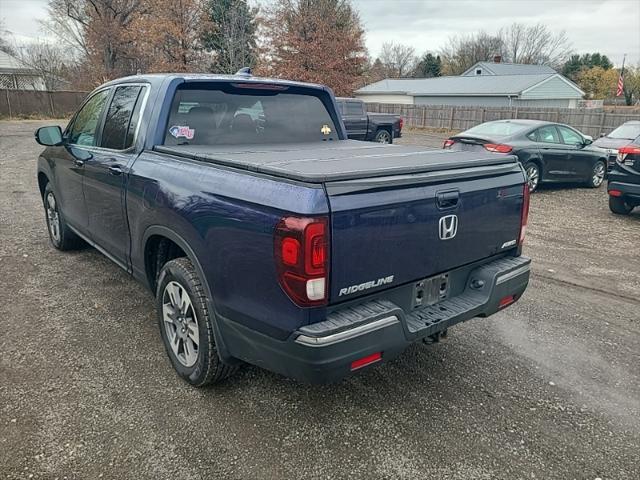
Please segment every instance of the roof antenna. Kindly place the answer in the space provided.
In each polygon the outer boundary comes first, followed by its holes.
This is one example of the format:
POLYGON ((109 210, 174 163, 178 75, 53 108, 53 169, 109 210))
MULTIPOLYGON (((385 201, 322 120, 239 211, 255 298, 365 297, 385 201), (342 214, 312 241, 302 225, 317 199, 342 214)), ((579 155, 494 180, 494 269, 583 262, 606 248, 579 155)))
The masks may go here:
POLYGON ((235 74, 235 75, 248 76, 252 76, 251 69, 250 67, 242 67, 242 68, 238 70, 235 74))

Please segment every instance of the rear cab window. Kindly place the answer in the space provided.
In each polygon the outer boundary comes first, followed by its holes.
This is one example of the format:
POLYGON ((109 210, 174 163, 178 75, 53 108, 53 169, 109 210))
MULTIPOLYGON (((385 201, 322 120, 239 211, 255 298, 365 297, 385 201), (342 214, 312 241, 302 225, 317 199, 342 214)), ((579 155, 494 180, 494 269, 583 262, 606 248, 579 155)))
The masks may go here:
POLYGON ((164 145, 225 145, 297 143, 339 140, 339 134, 331 114, 331 98, 321 90, 276 84, 233 83, 219 82, 192 82, 183 84, 177 89, 173 99, 164 137, 164 145))

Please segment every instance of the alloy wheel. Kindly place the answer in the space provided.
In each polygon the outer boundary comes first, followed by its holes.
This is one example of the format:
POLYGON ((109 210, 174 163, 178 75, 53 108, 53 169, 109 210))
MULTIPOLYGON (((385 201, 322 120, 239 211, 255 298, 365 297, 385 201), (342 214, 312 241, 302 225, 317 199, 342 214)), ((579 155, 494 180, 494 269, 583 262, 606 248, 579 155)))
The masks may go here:
POLYGON ((592 178, 592 182, 593 186, 598 187, 603 183, 606 171, 606 167, 602 162, 598 162, 594 168, 592 178))
POLYGON ((192 302, 186 289, 176 281, 171 281, 166 286, 163 293, 162 308, 164 328, 171 348, 178 361, 187 368, 193 366, 198 359, 199 345, 199 329, 197 317, 192 302))
POLYGON ((52 238, 56 244, 60 242, 61 237, 60 230, 60 219, 54 194, 51 192, 49 192, 46 198, 46 205, 47 221, 49 230, 52 238))
POLYGON ((529 191, 532 192, 536 190, 538 186, 540 178, 538 166, 532 165, 527 168, 526 172, 527 178, 527 182, 529 187, 529 191))
POLYGON ((377 134, 376 139, 378 143, 387 144, 391 143, 391 139, 390 134, 386 130, 382 130, 377 134))

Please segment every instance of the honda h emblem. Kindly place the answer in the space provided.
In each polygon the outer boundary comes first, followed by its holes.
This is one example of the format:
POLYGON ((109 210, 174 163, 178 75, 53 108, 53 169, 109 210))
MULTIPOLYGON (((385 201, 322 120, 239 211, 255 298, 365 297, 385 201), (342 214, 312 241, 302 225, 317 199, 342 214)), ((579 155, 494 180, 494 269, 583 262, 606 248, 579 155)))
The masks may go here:
POLYGON ((446 215, 448 216, 441 217, 439 221, 439 236, 441 240, 447 240, 451 239, 455 237, 457 233, 458 223, 458 219, 457 215, 446 215))

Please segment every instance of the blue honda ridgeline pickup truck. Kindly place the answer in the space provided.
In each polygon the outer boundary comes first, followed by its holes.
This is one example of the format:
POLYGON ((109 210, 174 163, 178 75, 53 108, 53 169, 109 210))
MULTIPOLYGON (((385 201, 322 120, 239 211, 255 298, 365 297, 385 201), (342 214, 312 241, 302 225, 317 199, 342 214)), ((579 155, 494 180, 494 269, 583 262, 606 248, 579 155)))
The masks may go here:
POLYGON ((323 86, 237 74, 232 76, 167 74, 128 77, 107 83, 90 94, 63 132, 58 126, 39 128, 34 137, 46 148, 38 158, 37 175, 51 243, 59 250, 71 250, 86 241, 146 285, 155 294, 160 333, 173 366, 186 381, 197 386, 220 381, 244 361, 307 382, 332 382, 371 365, 395 358, 414 340, 436 340, 453 325, 472 318, 489 316, 520 299, 528 283, 530 259, 520 255, 527 222, 529 196, 522 168, 515 157, 479 152, 455 152, 361 142, 347 139, 331 90, 323 86))

